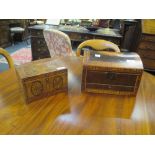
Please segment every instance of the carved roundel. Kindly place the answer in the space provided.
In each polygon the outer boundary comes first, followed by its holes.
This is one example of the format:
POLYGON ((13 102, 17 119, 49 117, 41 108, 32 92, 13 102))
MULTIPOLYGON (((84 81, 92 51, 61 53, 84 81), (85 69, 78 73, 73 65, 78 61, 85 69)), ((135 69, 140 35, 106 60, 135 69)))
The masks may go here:
POLYGON ((43 90, 43 83, 42 85, 41 81, 34 81, 33 83, 32 81, 31 90, 31 91, 34 96, 38 96, 42 94, 43 90))
POLYGON ((56 76, 55 78, 54 76, 53 83, 53 88, 56 89, 62 88, 63 84, 63 78, 60 76, 56 76))

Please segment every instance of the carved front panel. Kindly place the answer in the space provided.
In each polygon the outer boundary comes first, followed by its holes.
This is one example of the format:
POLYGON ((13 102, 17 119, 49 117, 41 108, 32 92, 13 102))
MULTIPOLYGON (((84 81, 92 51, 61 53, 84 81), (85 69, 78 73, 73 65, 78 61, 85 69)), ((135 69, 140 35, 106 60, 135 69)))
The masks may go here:
POLYGON ((67 90, 67 72, 61 72, 60 74, 52 75, 47 76, 47 75, 41 77, 36 79, 36 78, 29 80, 26 82, 24 84, 25 93, 27 100, 28 103, 35 100, 51 95, 56 93, 59 92, 67 90))

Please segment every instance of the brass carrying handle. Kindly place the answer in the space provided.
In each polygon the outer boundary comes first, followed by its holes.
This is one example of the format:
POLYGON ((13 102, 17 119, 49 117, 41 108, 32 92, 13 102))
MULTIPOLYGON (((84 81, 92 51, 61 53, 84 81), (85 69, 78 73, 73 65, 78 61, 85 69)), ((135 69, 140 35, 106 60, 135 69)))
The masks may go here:
POLYGON ((0 49, 0 54, 4 56, 8 62, 10 70, 12 68, 14 68, 14 64, 12 59, 8 52, 5 50, 1 48, 0 49))

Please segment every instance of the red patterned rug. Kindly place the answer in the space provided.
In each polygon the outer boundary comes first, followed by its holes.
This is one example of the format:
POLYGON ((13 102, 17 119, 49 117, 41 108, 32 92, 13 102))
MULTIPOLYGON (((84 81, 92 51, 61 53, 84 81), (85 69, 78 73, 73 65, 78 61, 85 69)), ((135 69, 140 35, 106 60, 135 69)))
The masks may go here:
MULTIPOLYGON (((32 57, 31 48, 23 48, 21 49, 20 49, 11 54, 11 56, 13 60, 15 65, 19 65, 23 64, 27 62, 31 62, 32 61, 32 57)), ((5 59, 6 58, 1 58, 0 61, 2 63, 7 63, 5 59)))

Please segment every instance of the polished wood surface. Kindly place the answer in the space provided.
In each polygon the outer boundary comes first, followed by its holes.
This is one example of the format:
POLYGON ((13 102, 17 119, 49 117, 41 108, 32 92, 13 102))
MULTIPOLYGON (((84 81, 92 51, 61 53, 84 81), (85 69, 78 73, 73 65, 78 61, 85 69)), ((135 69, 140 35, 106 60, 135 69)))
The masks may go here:
POLYGON ((144 72, 138 93, 136 97, 120 96, 100 94, 81 93, 81 75, 82 67, 81 62, 82 62, 81 58, 72 57, 62 59, 62 63, 69 68, 69 89, 68 93, 61 93, 32 103, 28 105, 24 104, 24 100, 21 95, 16 75, 14 70, 8 70, 0 74, 0 134, 155 134, 155 94, 154 96, 155 88, 155 77, 147 72, 144 72))

